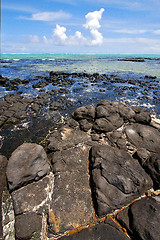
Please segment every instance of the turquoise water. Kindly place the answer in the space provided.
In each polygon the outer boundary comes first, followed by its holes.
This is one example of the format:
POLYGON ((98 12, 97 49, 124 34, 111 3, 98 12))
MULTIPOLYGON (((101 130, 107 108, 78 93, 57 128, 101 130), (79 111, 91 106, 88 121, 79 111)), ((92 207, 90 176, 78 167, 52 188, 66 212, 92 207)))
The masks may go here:
POLYGON ((160 55, 144 54, 145 55, 139 54, 119 54, 1 54, 1 58, 4 59, 48 59, 52 58, 59 59, 59 58, 76 60, 79 59, 96 58, 114 58, 125 57, 130 58, 128 57, 139 58, 160 58, 160 55))

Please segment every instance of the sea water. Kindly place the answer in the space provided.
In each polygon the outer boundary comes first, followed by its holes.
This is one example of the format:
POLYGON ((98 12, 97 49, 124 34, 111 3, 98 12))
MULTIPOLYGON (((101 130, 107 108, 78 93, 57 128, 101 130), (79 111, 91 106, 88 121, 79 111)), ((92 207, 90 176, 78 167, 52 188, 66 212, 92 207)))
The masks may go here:
POLYGON ((47 72, 52 71, 77 72, 82 72, 93 73, 97 72, 101 74, 106 74, 110 73, 115 74, 126 74, 133 73, 138 75, 141 74, 155 76, 160 78, 160 55, 93 55, 71 54, 1 54, 1 73, 4 77, 13 78, 28 78, 36 75, 41 74, 45 75, 47 72), (127 61, 125 60, 134 58, 139 59, 145 59, 145 62, 127 61))
MULTIPOLYGON (((141 106, 143 106, 150 110, 155 111, 159 116, 160 112, 160 106, 159 102, 160 96, 160 55, 98 55, 70 54, 1 54, 0 74, 4 77, 11 79, 20 78, 21 80, 29 78, 30 82, 27 86, 21 85, 18 90, 22 92, 23 97, 36 97, 39 93, 39 89, 32 89, 32 81, 38 77, 36 76, 48 77, 50 71, 60 72, 77 73, 84 72, 94 74, 92 73, 106 74, 109 76, 116 75, 117 77, 126 80, 122 83, 116 82, 112 83, 107 87, 103 85, 103 82, 95 85, 88 81, 88 87, 83 88, 82 90, 76 93, 74 90, 82 85, 86 79, 76 79, 74 86, 68 86, 70 93, 66 96, 74 102, 80 101, 84 104, 96 103, 97 99, 101 99, 116 100, 141 106), (124 86, 135 87, 136 91, 129 90, 123 91, 122 95, 115 89, 126 87, 124 86), (128 83, 130 79, 131 80, 136 82, 138 80, 139 82, 134 85, 128 83), (147 78, 147 86, 143 86, 143 81, 147 78), (105 92, 100 92, 100 88, 105 88, 105 92)), ((0 86, 0 97, 2 100, 4 96, 9 93, 16 93, 16 91, 6 91, 6 89, 0 86)), ((54 87, 51 83, 42 90, 46 92, 52 90, 54 87)))

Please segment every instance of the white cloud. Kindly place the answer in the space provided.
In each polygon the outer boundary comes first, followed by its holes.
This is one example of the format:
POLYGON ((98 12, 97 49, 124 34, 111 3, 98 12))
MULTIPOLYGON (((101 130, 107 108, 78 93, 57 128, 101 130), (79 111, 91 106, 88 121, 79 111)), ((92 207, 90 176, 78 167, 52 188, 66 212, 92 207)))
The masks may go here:
POLYGON ((90 30, 95 29, 101 28, 100 27, 100 26, 99 22, 102 16, 102 14, 104 11, 103 7, 102 9, 101 7, 100 11, 89 12, 85 17, 86 19, 86 24, 84 24, 84 26, 85 28, 90 30))
POLYGON ((86 20, 86 24, 83 25, 84 27, 90 31, 92 38, 91 43, 89 44, 93 45, 97 45, 102 44, 103 40, 103 36, 102 35, 98 30, 101 26, 99 22, 102 17, 102 15, 104 11, 104 9, 102 8, 98 11, 90 12, 85 16, 86 20))
POLYGON ((71 14, 65 12, 61 10, 57 12, 40 12, 32 14, 32 17, 28 18, 29 17, 21 17, 21 19, 31 20, 38 21, 53 21, 63 19, 69 19, 71 16, 71 14))
MULTIPOLYGON (((77 30, 74 35, 69 35, 68 37, 66 33, 67 29, 63 26, 59 26, 61 25, 57 24, 55 29, 53 29, 53 33, 50 39, 47 39, 47 37, 43 35, 43 39, 40 41, 46 44, 58 45, 62 45, 67 46, 67 45, 78 46, 88 46, 101 45, 103 42, 103 37, 101 33, 97 30, 101 27, 99 22, 102 17, 102 14, 104 10, 102 7, 99 11, 90 12, 85 16, 86 18, 86 23, 82 26, 85 28, 89 31, 91 36, 87 38, 83 36, 81 32, 77 30)), ((34 14, 34 20, 42 20, 47 19, 44 21, 50 20, 52 15, 48 16, 44 13, 42 16, 34 14)), ((38 41, 38 37, 37 36, 33 36, 29 38, 32 40, 30 41, 34 42, 38 41)))
POLYGON ((62 42, 66 41, 68 38, 66 34, 65 35, 66 29, 65 27, 62 27, 57 24, 55 29, 53 31, 53 39, 55 37, 56 38, 62 42))

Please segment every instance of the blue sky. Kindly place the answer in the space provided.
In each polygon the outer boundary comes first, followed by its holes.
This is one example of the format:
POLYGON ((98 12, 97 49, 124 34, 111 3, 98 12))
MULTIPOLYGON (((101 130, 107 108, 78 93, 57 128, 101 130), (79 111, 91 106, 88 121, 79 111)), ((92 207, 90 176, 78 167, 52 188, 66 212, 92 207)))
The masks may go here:
POLYGON ((1 48, 2 53, 82 53, 117 54, 160 54, 160 0, 95 0, 35 0, 1 0, 1 48))

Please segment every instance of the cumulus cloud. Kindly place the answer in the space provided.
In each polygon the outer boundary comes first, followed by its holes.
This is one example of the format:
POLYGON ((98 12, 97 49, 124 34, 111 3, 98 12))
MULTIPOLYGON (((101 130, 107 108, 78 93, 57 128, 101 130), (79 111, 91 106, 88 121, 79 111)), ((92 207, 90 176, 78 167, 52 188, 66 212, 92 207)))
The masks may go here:
POLYGON ((84 24, 84 26, 85 28, 90 30, 95 29, 101 28, 100 27, 100 26, 99 22, 102 16, 102 14, 104 11, 103 7, 102 9, 101 7, 100 11, 89 12, 85 17, 86 19, 86 24, 84 24))
POLYGON ((102 35, 98 30, 101 26, 99 22, 101 20, 103 12, 104 12, 104 9, 102 8, 98 11, 90 12, 85 16, 86 20, 86 22, 83 26, 90 31, 91 37, 92 35, 91 45, 98 45, 102 44, 103 40, 103 36, 102 35))
MULTIPOLYGON (((58 23, 56 26, 57 27, 53 29, 53 32, 51 38, 49 39, 48 40, 46 36, 43 36, 42 42, 46 44, 63 45, 72 45, 76 46, 81 45, 91 46, 95 45, 99 45, 103 43, 103 37, 101 33, 98 30, 101 26, 99 22, 101 20, 104 9, 102 8, 98 11, 90 12, 85 16, 86 20, 86 23, 82 26, 86 29, 89 30, 90 36, 91 37, 85 37, 81 32, 77 30, 74 35, 67 35, 67 30, 64 26, 60 26, 58 23)), ((34 14, 33 18, 37 20, 42 20, 46 19, 46 21, 52 18, 52 14, 47 17, 46 14, 41 15, 34 14)), ((30 41, 34 42, 38 41, 38 36, 34 35, 35 36, 30 36, 30 41)))
POLYGON ((62 42, 65 42, 68 38, 65 32, 66 32, 66 28, 62 26, 62 27, 57 24, 55 29, 53 31, 53 39, 55 37, 56 38, 62 42))

